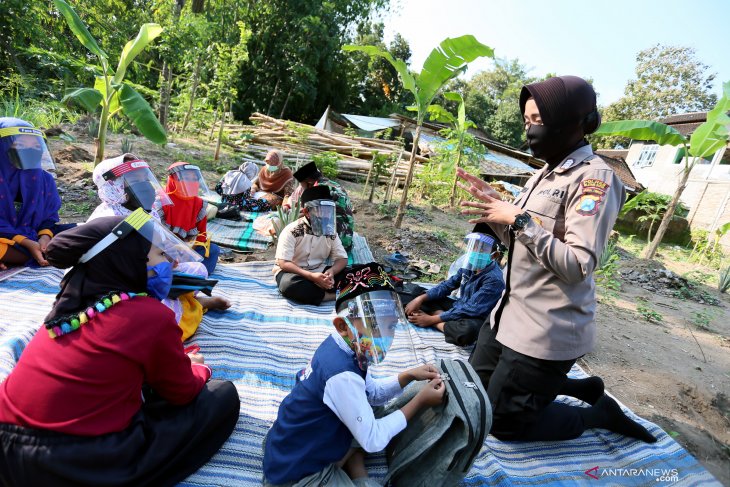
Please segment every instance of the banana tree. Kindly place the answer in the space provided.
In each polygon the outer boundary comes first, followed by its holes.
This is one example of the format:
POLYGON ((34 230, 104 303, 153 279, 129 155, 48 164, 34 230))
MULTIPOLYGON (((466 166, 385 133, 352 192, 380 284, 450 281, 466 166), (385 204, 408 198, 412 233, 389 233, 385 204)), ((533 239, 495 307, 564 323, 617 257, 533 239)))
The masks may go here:
POLYGON ((344 45, 342 49, 346 51, 360 51, 372 57, 381 57, 388 61, 396 70, 405 88, 414 95, 417 114, 416 132, 414 137, 408 172, 404 185, 404 189, 395 220, 395 227, 400 228, 403 218, 407 201, 408 191, 413 179, 416 155, 422 126, 429 107, 434 99, 447 82, 456 77, 465 71, 469 63, 480 57, 494 57, 494 52, 492 48, 478 42, 473 35, 466 35, 456 38, 446 38, 438 47, 434 48, 426 60, 419 75, 412 74, 403 60, 395 58, 388 52, 375 46, 344 45))
POLYGON ((73 100, 90 112, 94 112, 101 106, 98 134, 95 142, 96 146, 95 165, 99 163, 104 157, 107 128, 109 118, 121 112, 128 117, 145 137, 154 143, 161 144, 166 143, 166 133, 149 104, 129 82, 124 82, 125 72, 132 62, 162 31, 162 27, 153 23, 144 24, 135 39, 129 41, 122 50, 116 71, 111 72, 108 55, 100 47, 85 25, 70 5, 63 0, 53 0, 55 5, 66 20, 69 27, 78 40, 99 59, 101 75, 96 76, 93 88, 85 87, 75 89, 67 93, 63 100, 73 100))
POLYGON ((646 247, 644 258, 653 259, 674 214, 675 209, 686 186, 691 172, 697 161, 711 156, 726 145, 729 137, 730 121, 728 114, 730 110, 730 82, 725 82, 723 86, 723 95, 716 105, 707 115, 707 120, 694 131, 689 139, 672 127, 658 122, 643 120, 636 120, 604 122, 596 133, 598 135, 617 135, 626 137, 636 140, 652 140, 661 145, 682 146, 684 162, 679 183, 654 237, 646 247))

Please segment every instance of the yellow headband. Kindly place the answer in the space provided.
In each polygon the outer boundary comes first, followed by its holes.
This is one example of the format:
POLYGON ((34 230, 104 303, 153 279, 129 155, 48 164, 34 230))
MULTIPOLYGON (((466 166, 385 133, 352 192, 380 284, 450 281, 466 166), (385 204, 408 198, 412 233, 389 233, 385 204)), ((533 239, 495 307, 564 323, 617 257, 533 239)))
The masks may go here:
POLYGON ((41 137, 45 139, 46 137, 42 130, 30 127, 9 127, 0 129, 0 138, 12 136, 17 135, 28 135, 37 136, 41 137))

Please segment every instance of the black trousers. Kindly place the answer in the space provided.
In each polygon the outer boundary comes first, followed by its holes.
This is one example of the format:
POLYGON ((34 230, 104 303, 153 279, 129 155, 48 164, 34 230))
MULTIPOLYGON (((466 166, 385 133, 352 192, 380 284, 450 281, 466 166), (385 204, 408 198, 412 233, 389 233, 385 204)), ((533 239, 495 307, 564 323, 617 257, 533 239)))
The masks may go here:
MULTIPOLYGON (((326 291, 318 286, 313 282, 297 274, 281 271, 276 276, 276 280, 279 290, 284 297, 299 304, 312 305, 320 305, 324 299, 326 291)), ((344 271, 344 270, 334 276, 336 284, 344 271)), ((334 293, 336 286, 329 291, 334 293)), ((327 266, 323 271, 328 269, 332 266, 327 266)))
MULTIPOLYGON (((467 346, 473 344, 477 339, 480 330, 485 320, 481 318, 464 318, 444 322, 444 333, 446 342, 460 346, 467 346)), ((454 301, 450 297, 427 301, 421 306, 421 310, 429 314, 433 314, 437 311, 447 311, 453 307, 454 301)), ((400 298, 404 307, 420 294, 412 295, 414 294, 399 293, 400 298)))
POLYGON ((217 452, 233 431, 239 417, 240 401, 235 387, 231 382, 214 380, 207 383, 193 403, 181 406, 174 406, 160 399, 147 400, 128 427, 123 431, 95 437, 82 437, 0 423, 0 485, 7 486, 167 486, 176 484, 195 472, 217 452))
POLYGON ((502 440, 563 440, 577 438, 586 429, 580 412, 582 408, 554 402, 556 397, 568 381, 567 374, 576 360, 554 361, 529 357, 499 343, 496 339, 496 331, 491 328, 487 319, 480 331, 476 346, 470 359, 470 363, 479 375, 486 390, 493 409, 493 421, 491 434, 502 440))

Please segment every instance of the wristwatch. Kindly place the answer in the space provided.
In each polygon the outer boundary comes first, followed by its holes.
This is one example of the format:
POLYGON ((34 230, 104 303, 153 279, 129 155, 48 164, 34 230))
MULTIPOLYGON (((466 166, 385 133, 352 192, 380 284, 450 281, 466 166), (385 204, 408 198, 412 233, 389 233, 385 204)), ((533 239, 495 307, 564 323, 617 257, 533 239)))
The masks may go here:
POLYGON ((531 220, 531 216, 526 212, 516 215, 514 223, 512 225, 512 229, 517 232, 523 229, 531 220))

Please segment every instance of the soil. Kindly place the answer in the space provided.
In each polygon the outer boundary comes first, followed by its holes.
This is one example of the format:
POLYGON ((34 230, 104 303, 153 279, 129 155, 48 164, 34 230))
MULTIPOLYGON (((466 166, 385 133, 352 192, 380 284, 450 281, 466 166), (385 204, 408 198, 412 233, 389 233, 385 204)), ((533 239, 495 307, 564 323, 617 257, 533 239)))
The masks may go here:
MULTIPOLYGON (((666 269, 680 276, 690 271, 700 271, 712 276, 717 270, 683 260, 671 260, 672 252, 662 252, 654 262, 638 259, 634 250, 619 247, 618 292, 601 294, 597 311, 598 337, 595 349, 578 361, 588 373, 603 377, 608 391, 639 415, 658 424, 694 456, 723 484, 730 485, 730 297, 705 284, 693 282, 688 286, 657 282, 667 273, 655 274, 666 269), (650 276, 649 290, 637 275, 650 276)), ((390 205, 382 204, 383 192, 376 192, 374 204, 362 198, 362 184, 342 181, 355 206, 356 231, 365 236, 377 261, 397 250, 414 260, 421 259, 440 267, 441 274, 424 274, 419 280, 436 281, 443 279, 450 264, 460 254, 462 237, 473 227, 457 210, 424 203, 409 205, 400 232, 393 228, 397 198, 390 205)), ((71 142, 56 137, 49 142, 58 162, 58 184, 64 203, 61 213, 62 221, 83 221, 98 203, 91 176, 94 146, 84 127, 62 127, 73 138, 71 142)), ((205 140, 175 138, 165 149, 137 137, 133 152, 148 161, 159 178, 164 181, 165 168, 174 161, 183 160, 198 164, 204 171, 211 187, 226 170, 237 167, 235 154, 225 149, 220 162, 212 162, 214 145, 205 140)), ((231 254, 232 262, 273 259, 274 248, 260 252, 231 254)), ((121 136, 111 134, 107 146, 107 157, 121 154, 121 136)))

